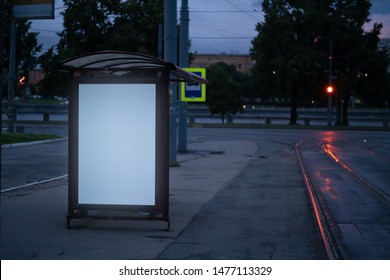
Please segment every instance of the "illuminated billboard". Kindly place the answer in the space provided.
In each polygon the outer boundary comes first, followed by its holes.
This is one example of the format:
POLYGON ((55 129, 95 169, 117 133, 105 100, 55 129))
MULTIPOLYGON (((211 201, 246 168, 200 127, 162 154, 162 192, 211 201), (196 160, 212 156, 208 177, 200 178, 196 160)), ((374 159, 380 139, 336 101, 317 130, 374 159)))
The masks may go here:
POLYGON ((155 112, 156 104, 156 84, 79 84, 79 109, 78 114, 79 120, 78 137, 78 204, 123 205, 155 205, 155 188, 156 116, 155 112))

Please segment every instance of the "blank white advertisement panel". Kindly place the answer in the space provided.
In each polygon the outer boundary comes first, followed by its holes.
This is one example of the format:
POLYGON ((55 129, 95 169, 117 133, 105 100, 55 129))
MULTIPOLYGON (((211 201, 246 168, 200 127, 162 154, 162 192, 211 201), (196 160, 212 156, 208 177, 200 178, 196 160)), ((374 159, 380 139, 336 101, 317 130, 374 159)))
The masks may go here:
POLYGON ((79 84, 79 92, 78 171, 78 204, 132 205, 155 205, 156 117, 156 84, 79 84))

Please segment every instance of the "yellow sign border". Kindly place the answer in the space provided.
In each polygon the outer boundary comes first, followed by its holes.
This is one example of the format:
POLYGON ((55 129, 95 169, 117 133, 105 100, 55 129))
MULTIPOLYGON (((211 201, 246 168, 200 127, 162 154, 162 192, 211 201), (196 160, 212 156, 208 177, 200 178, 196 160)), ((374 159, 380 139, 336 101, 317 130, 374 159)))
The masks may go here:
MULTIPOLYGON (((206 100, 206 84, 201 83, 201 97, 196 97, 192 98, 188 97, 185 97, 185 82, 182 82, 181 85, 181 101, 186 102, 205 102, 206 100)), ((183 68, 183 70, 193 73, 196 72, 200 72, 202 78, 206 78, 206 69, 204 68, 183 68)))

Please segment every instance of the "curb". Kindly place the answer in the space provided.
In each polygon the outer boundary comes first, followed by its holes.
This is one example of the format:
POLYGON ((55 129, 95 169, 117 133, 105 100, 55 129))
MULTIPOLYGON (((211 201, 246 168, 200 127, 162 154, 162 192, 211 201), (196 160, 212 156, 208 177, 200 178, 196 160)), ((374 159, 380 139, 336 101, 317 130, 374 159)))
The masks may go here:
POLYGON ((8 149, 21 147, 37 145, 44 144, 52 143, 57 142, 68 140, 68 137, 62 137, 62 138, 47 140, 36 141, 30 142, 17 143, 11 144, 7 144, 1 145, 1 148, 8 149))
POLYGON ((4 193, 20 189, 37 185, 46 183, 51 182, 62 179, 68 177, 68 174, 65 174, 65 175, 40 181, 30 183, 14 187, 9 188, 7 189, 1 190, 1 193, 4 193))

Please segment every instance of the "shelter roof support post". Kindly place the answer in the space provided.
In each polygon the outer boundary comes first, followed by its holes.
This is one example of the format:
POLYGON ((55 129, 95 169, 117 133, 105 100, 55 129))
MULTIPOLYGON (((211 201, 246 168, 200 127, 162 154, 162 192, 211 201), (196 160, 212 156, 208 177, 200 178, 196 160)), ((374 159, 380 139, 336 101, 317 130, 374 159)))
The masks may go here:
MULTIPOLYGON (((170 227, 169 206, 169 153, 169 124, 170 114, 169 112, 170 98, 168 94, 159 94, 160 98, 162 98, 162 108, 166 108, 161 113, 161 126, 160 126, 163 131, 162 135, 164 135, 161 140, 162 147, 158 150, 161 152, 162 162, 167 163, 163 165, 161 172, 162 184, 162 193, 168 194, 163 198, 162 206, 164 204, 164 210, 163 215, 168 223, 166 230, 169 231, 170 227)), ((166 93, 169 92, 170 83, 169 78, 169 71, 163 71, 162 93, 166 93)))

